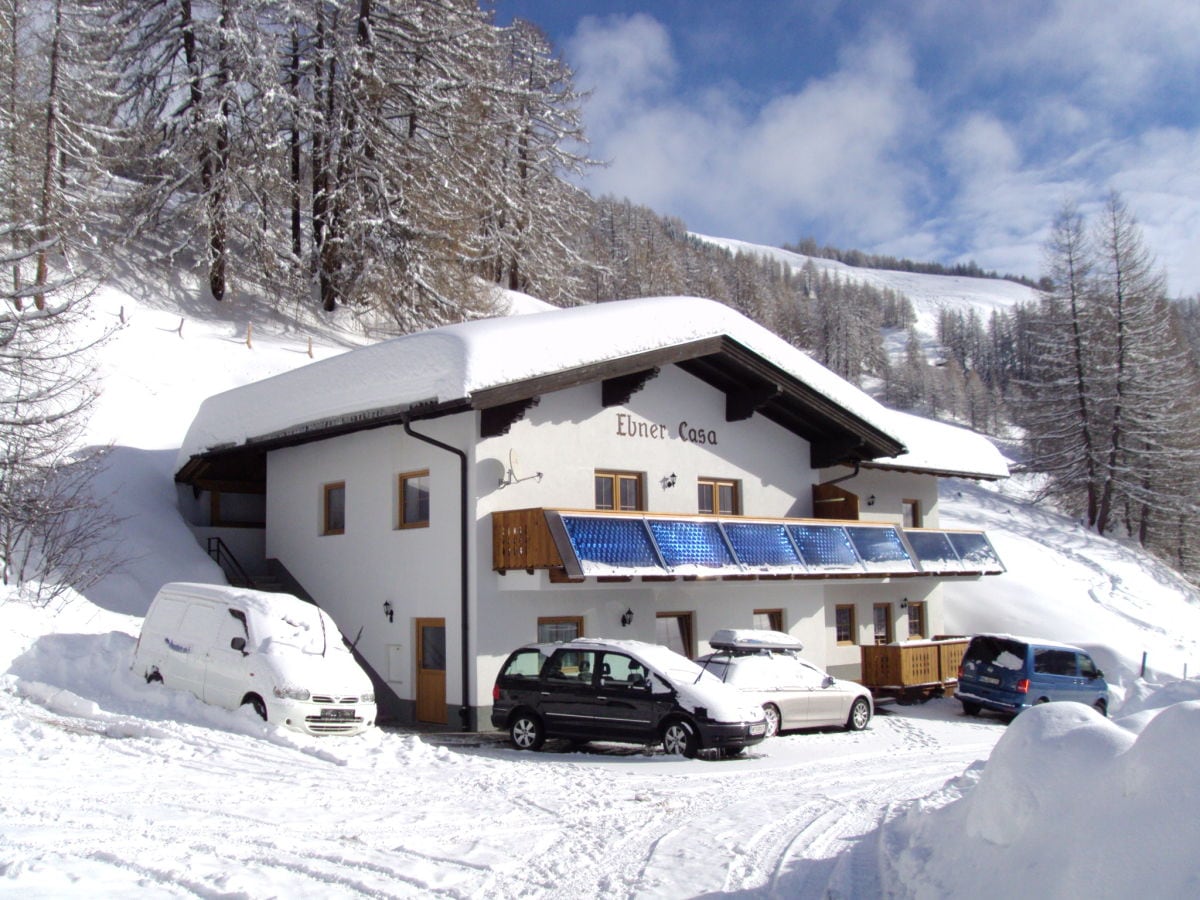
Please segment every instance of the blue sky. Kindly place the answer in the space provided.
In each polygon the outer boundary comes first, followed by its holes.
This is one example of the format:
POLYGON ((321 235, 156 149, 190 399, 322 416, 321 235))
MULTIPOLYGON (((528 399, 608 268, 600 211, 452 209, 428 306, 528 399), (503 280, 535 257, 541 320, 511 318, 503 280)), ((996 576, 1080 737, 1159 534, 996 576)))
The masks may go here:
POLYGON ((584 111, 592 157, 607 162, 584 182, 593 194, 613 193, 683 219, 692 231, 777 245, 810 236, 836 246, 946 263, 974 260, 985 268, 1037 277, 1041 270, 1041 245, 1053 213, 1069 198, 1092 213, 1112 188, 1122 192, 1167 276, 1172 296, 1200 294, 1200 3, 1195 0, 1060 0, 840 2, 836 0, 644 0, 495 0, 498 25, 520 16, 541 26, 576 73, 576 86, 593 91, 584 111))

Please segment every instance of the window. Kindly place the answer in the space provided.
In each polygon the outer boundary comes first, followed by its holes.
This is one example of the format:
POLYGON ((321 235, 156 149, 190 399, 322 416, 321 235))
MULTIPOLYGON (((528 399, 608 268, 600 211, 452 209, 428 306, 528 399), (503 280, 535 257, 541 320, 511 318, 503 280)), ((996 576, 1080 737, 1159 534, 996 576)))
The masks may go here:
POLYGON ((907 607, 908 619, 908 635, 910 639, 923 639, 926 635, 925 606, 924 602, 909 602, 907 607))
POLYGON ((596 471, 595 476, 595 508, 599 510, 645 511, 643 483, 643 475, 638 473, 596 471))
POLYGON ((555 616, 551 617, 539 617, 537 623, 537 642, 542 643, 547 643, 571 641, 583 635, 583 617, 567 616, 555 616))
POLYGON ((694 643, 693 614, 689 613, 657 613, 656 618, 656 628, 655 641, 686 657, 691 658, 695 656, 694 643))
POLYGON ((722 515, 740 515, 740 499, 737 481, 714 479, 699 479, 698 484, 698 510, 699 514, 722 515))
POLYGON ((763 609, 761 610, 755 610, 753 614, 753 628, 759 630, 770 630, 780 632, 784 632, 784 621, 783 610, 779 609, 763 609))
POLYGON ((874 639, 876 645, 892 643, 894 638, 892 620, 892 603, 876 603, 874 607, 874 639))
POLYGON ((548 681, 559 684, 581 686, 591 684, 595 670, 597 651, 570 650, 558 649, 547 665, 545 676, 548 681))
POLYGON ((399 501, 398 528, 428 527, 430 518, 429 501, 429 469, 400 474, 398 481, 399 486, 398 493, 399 501))
POLYGON ((902 525, 905 528, 918 528, 922 527, 922 519, 920 507, 920 501, 916 499, 904 499, 901 501, 903 518, 902 525))
POLYGON ((345 532, 345 482, 337 482, 324 485, 323 490, 323 512, 322 535, 339 535, 345 532))
POLYGON ((856 643, 855 634, 856 630, 855 609, 854 605, 837 605, 835 611, 836 643, 843 645, 852 645, 856 643))

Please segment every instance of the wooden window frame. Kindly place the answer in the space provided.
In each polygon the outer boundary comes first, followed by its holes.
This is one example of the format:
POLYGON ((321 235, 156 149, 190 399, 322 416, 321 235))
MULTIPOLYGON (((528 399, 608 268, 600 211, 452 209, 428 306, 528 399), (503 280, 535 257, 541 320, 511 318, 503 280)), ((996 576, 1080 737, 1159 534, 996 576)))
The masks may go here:
POLYGON ((873 603, 872 628, 873 641, 875 645, 886 645, 895 642, 895 634, 893 616, 893 604, 889 602, 873 603), (877 615, 879 610, 887 610, 884 640, 880 640, 877 627, 877 615))
POLYGON ((739 480, 727 478, 703 477, 697 479, 697 510, 700 515, 741 515, 742 510, 741 495, 741 484, 739 480), (720 490, 721 486, 727 486, 731 489, 732 497, 732 511, 723 513, 719 508, 720 504, 720 490), (707 485, 711 487, 713 499, 713 510, 705 512, 700 502, 700 489, 707 485))
POLYGON ((346 503, 346 481, 325 483, 322 488, 322 536, 341 535, 345 533, 346 503), (332 511, 331 497, 337 490, 342 492, 341 528, 331 527, 332 511))
POLYGON ((623 511, 647 511, 646 502, 645 479, 644 473, 629 471, 596 469, 594 473, 594 496, 595 508, 599 510, 623 511), (612 507, 604 507, 599 504, 599 498, 595 494, 595 484, 602 479, 611 480, 613 503, 612 507), (621 484, 626 481, 633 481, 636 486, 637 499, 636 506, 631 508, 621 506, 621 484))
POLYGON ((844 646, 852 646, 858 644, 856 639, 857 617, 856 608, 854 604, 837 604, 835 607, 835 616, 834 620, 835 630, 835 641, 837 645, 844 646), (847 612, 849 617, 848 628, 849 635, 847 639, 842 639, 838 634, 838 614, 843 611, 847 612))
POLYGON ((400 530, 430 527, 430 518, 409 522, 405 521, 406 513, 405 490, 407 481, 419 478, 428 478, 431 471, 427 468, 422 470, 416 470, 402 473, 397 476, 397 485, 398 489, 397 500, 397 529, 400 530))
POLYGON ((542 642, 540 631, 541 626, 546 625, 571 624, 572 623, 576 625, 577 637, 585 637, 584 616, 567 616, 539 616, 537 619, 537 628, 536 637, 538 642, 542 642))
POLYGON ((919 528, 923 527, 923 518, 920 500, 913 498, 905 498, 901 500, 902 512, 902 523, 905 517, 904 513, 910 505, 913 512, 913 521, 911 525, 905 524, 901 527, 919 528))
POLYGON ((754 609, 753 616, 763 615, 767 616, 770 626, 768 630, 782 632, 786 631, 785 625, 784 610, 780 608, 774 608, 770 609, 754 609))
POLYGON ((664 611, 655 613, 656 624, 659 619, 676 619, 683 622, 682 635, 685 652, 686 657, 693 660, 696 656, 695 623, 695 613, 691 611, 664 611))
POLYGON ((926 604, 922 601, 911 601, 907 603, 908 640, 924 640, 927 635, 926 604), (914 624, 920 624, 916 634, 913 630, 914 624))

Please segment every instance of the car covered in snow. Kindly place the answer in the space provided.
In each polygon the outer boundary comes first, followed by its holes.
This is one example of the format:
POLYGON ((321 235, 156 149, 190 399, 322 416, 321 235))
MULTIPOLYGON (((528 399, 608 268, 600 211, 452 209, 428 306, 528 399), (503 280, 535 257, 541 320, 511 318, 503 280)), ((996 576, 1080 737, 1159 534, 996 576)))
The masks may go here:
POLYGON ((377 713, 373 684, 356 660, 330 615, 316 606, 292 595, 209 584, 168 583, 158 591, 147 613, 134 651, 133 670, 148 682, 188 691, 205 702, 229 709, 250 706, 263 720, 313 734, 355 734, 374 725, 377 713))
POLYGON ((868 689, 855 682, 837 679, 798 655, 803 648, 799 640, 786 633, 753 629, 724 629, 715 633, 709 642, 714 651, 696 660, 707 671, 761 705, 768 725, 768 737, 786 730, 834 726, 856 731, 866 728, 874 712, 872 696, 868 689))
POLYGON ((1075 701, 1090 705, 1103 715, 1107 715, 1109 696, 1107 683, 1089 653, 1081 648, 1048 640, 1003 634, 980 634, 972 637, 962 658, 955 695, 967 715, 978 715, 983 708, 1012 716, 1036 704, 1054 701, 1075 701))
POLYGON ((537 750, 547 738, 651 744, 661 742, 666 753, 693 757, 703 750, 714 750, 725 756, 734 756, 765 738, 767 726, 761 709, 690 660, 665 647, 636 641, 579 638, 569 642, 527 645, 513 651, 502 666, 493 687, 492 725, 507 732, 516 748, 537 750))

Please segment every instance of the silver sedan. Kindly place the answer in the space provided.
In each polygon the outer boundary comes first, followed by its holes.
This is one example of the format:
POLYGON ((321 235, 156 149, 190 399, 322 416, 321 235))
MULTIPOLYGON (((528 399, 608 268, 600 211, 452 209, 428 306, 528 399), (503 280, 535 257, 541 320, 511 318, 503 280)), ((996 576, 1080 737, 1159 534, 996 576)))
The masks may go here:
POLYGON ((769 737, 784 730, 829 726, 837 726, 856 731, 866 728, 873 714, 873 703, 869 690, 855 682, 836 679, 817 667, 789 652, 741 652, 724 650, 712 653, 698 659, 698 663, 726 683, 754 697, 763 706, 769 737))

